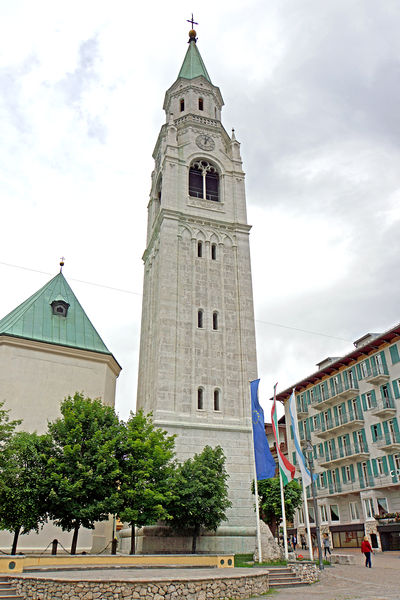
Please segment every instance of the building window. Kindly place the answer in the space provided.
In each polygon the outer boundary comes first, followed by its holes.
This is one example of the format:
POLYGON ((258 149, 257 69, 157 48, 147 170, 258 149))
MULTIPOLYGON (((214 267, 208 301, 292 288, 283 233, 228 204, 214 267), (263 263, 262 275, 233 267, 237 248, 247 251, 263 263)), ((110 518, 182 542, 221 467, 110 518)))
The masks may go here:
POLYGON ((303 508, 300 508, 298 511, 298 517, 299 523, 304 524, 304 513, 303 508))
POLYGON ((198 106, 199 110, 203 111, 203 98, 199 98, 198 101, 198 106))
POLYGON ((189 174, 189 196, 219 202, 219 176, 216 168, 208 162, 203 160, 196 160, 191 163, 189 174))
POLYGON ((350 512, 350 516, 351 520, 359 520, 359 511, 358 506, 356 502, 350 502, 349 504, 350 512))
POLYGON ((214 391, 214 411, 220 411, 220 390, 216 389, 214 391))
POLYGON ((184 99, 180 99, 180 111, 183 112, 185 108, 185 103, 184 99))
POLYGON ((215 243, 214 242, 211 246, 211 258, 212 260, 216 260, 217 254, 217 247, 215 243))
POLYGON ((388 507, 387 498, 377 498, 378 514, 380 515, 388 513, 388 507))
POLYGON ((198 310, 197 318, 197 322, 198 328, 203 328, 203 310, 199 309, 201 310, 198 310))
POLYGON ((321 519, 322 522, 327 522, 328 520, 327 512, 327 508, 325 505, 321 505, 320 507, 321 519))
POLYGON ((395 468, 396 470, 400 470, 400 454, 397 454, 393 455, 394 465, 395 463, 395 468))
POLYGON ((320 388, 320 393, 321 399, 323 402, 326 398, 325 392, 325 388, 323 384, 322 384, 318 387, 320 388))
POLYGON ((197 257, 202 257, 203 249, 203 245, 201 241, 200 240, 197 244, 197 257))
POLYGON ((339 511, 338 505, 330 505, 330 511, 331 521, 338 521, 340 520, 339 511))
POLYGON ((376 459, 376 463, 378 475, 384 475, 385 473, 383 459, 384 458, 380 457, 376 459))
POLYGON ((367 520, 373 518, 374 512, 375 512, 374 507, 373 499, 371 498, 368 498, 364 499, 364 507, 367 520))
POLYGON ((365 396, 366 402, 367 410, 371 409, 373 406, 373 397, 372 392, 367 392, 365 396))
POLYGON ((345 481, 348 482, 352 481, 351 480, 351 472, 349 464, 348 466, 347 464, 344 468, 345 481))
POLYGON ((312 506, 308 506, 309 520, 310 523, 315 523, 315 514, 314 507, 312 506))
POLYGON ((197 395, 197 406, 198 410, 204 410, 204 392, 203 388, 198 388, 197 395))
POLYGON ((366 362, 365 361, 361 363, 360 366, 362 377, 364 378, 368 376, 368 370, 366 362))
POLYGON ((218 314, 215 310, 213 313, 213 330, 218 330, 218 314))

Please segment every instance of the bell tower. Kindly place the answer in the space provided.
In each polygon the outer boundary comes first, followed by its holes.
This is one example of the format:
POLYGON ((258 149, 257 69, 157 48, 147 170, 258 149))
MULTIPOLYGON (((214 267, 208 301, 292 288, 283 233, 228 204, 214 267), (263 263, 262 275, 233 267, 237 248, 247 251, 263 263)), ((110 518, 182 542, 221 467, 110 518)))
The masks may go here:
POLYGON ((197 46, 196 31, 190 30, 189 45, 177 79, 165 94, 164 107, 167 121, 161 128, 153 154, 155 164, 148 207, 147 245, 143 256, 145 272, 144 278, 137 407, 153 414, 155 424, 176 435, 177 460, 183 460, 202 450, 205 445, 222 445, 226 456, 232 507, 228 512, 228 521, 214 534, 205 533, 200 539, 199 548, 203 551, 254 552, 255 547, 255 528, 254 497, 251 493, 252 469, 252 443, 249 381, 257 377, 256 351, 248 226, 246 214, 245 180, 240 153, 240 145, 234 134, 228 135, 221 122, 221 111, 224 104, 220 90, 212 83, 197 46))

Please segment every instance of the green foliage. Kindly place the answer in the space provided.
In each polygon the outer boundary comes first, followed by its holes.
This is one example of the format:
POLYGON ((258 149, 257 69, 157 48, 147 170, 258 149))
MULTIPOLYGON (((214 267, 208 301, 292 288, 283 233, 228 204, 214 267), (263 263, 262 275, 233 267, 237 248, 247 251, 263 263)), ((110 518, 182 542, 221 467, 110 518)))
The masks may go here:
POLYGON ((0 528, 14 533, 14 541, 11 553, 15 554, 19 532, 26 533, 32 530, 38 531, 40 525, 44 523, 46 519, 48 491, 47 470, 47 463, 51 450, 51 441, 48 435, 39 436, 35 433, 20 432, 13 435, 2 448, 2 463, 0 467, 0 528))
POLYGON ((134 531, 134 525, 139 526, 149 525, 161 520, 171 518, 166 508, 173 498, 171 487, 172 477, 175 467, 173 461, 175 436, 167 436, 167 432, 153 426, 150 415, 146 416, 140 411, 136 414, 131 414, 128 422, 122 424, 123 431, 119 449, 120 461, 120 475, 118 491, 118 515, 122 521, 129 523, 134 531))
MULTIPOLYGON (((258 481, 259 508, 261 518, 269 525, 273 533, 274 533, 282 518, 281 496, 280 489, 280 482, 279 477, 258 481)), ((291 480, 284 488, 285 511, 287 520, 292 521, 294 517, 295 510, 302 504, 302 489, 300 485, 296 480, 291 480)), ((254 492, 254 483, 253 485, 253 494, 254 492)))
POLYGON ((9 410, 4 409, 4 402, 0 402, 0 448, 9 440, 15 429, 23 421, 19 420, 15 420, 11 421, 9 419, 9 410))
POLYGON ((118 505, 118 483, 120 475, 120 462, 117 455, 122 429, 113 408, 102 404, 100 400, 91 400, 76 392, 73 398, 67 397, 60 406, 62 417, 49 424, 48 429, 53 439, 54 447, 53 454, 48 463, 51 485, 49 512, 51 518, 66 531, 75 530, 71 552, 75 552, 77 535, 80 526, 93 528, 96 521, 106 520, 110 513, 114 513, 118 505))
POLYGON ((201 526, 207 530, 216 530, 222 521, 226 520, 226 511, 231 505, 228 496, 228 488, 227 483, 228 475, 225 468, 225 456, 220 445, 213 449, 207 445, 201 454, 196 454, 177 467, 174 484, 174 491, 175 497, 168 510, 172 516, 172 526, 177 529, 192 530, 193 534, 192 552, 196 551, 196 539, 200 533, 201 526))

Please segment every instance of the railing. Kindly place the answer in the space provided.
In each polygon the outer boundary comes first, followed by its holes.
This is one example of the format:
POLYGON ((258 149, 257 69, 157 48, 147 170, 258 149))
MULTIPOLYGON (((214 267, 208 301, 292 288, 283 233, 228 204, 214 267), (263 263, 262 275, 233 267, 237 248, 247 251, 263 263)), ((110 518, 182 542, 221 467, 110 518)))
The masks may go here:
POLYGON ((336 401, 342 399, 348 399, 358 394, 359 390, 358 382, 353 380, 345 385, 341 382, 337 382, 334 386, 333 390, 329 387, 327 391, 325 388, 320 388, 318 392, 315 390, 312 397, 311 404, 317 409, 326 405, 332 404, 336 401))
POLYGON ((347 444, 342 447, 335 450, 328 451, 325 455, 318 457, 319 464, 344 459, 363 453, 367 453, 369 452, 367 444, 359 442, 357 442, 353 445, 347 444))
POLYGON ((344 413, 334 417, 328 418, 322 422, 320 426, 314 429, 315 434, 327 432, 343 425, 350 424, 356 421, 363 421, 364 419, 362 414, 360 410, 352 408, 353 409, 349 409, 348 413, 344 413))
MULTIPOLYGON (((346 494, 347 493, 357 492, 366 488, 379 488, 394 484, 400 485, 400 480, 394 481, 391 475, 373 476, 362 477, 361 480, 357 480, 352 482, 340 483, 342 482, 331 483, 324 487, 317 488, 317 497, 323 497, 338 493, 346 494)), ((307 486, 307 490, 309 490, 311 486, 307 486)), ((307 497, 311 497, 311 491, 309 496, 307 493, 307 497)))
POLYGON ((376 445, 379 447, 389 446, 393 444, 400 444, 400 434, 397 432, 390 432, 386 433, 382 436, 378 437, 375 441, 376 445))

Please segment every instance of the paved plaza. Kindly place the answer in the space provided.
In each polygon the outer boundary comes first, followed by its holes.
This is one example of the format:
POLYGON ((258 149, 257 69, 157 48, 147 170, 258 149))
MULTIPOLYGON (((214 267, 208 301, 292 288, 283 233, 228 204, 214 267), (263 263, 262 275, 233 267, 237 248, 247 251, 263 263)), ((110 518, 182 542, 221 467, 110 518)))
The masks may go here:
POLYGON ((400 551, 380 553, 372 556, 372 569, 365 568, 365 559, 359 550, 353 552, 347 550, 345 554, 353 554, 356 558, 356 565, 335 565, 331 567, 326 567, 321 574, 320 581, 310 586, 296 588, 291 590, 277 590, 273 595, 269 594, 251 600, 266 600, 272 598, 279 600, 380 600, 400 600, 400 551))

